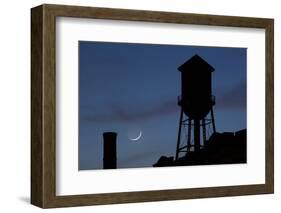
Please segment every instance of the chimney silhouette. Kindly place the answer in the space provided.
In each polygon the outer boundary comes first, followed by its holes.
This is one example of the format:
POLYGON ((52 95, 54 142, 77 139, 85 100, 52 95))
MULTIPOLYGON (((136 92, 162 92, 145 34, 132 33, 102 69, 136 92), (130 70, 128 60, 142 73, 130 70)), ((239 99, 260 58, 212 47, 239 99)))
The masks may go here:
POLYGON ((113 132, 105 132, 103 133, 104 147, 103 164, 103 169, 116 169, 117 167, 117 160, 116 147, 116 143, 117 133, 113 132))

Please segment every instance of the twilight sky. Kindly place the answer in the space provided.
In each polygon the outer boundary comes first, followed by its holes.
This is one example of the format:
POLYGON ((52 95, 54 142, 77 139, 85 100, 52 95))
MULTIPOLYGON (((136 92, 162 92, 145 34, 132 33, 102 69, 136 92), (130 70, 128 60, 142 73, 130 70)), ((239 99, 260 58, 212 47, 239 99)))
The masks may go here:
POLYGON ((102 133, 108 131, 114 131, 118 133, 117 140, 117 168, 150 167, 163 155, 170 156, 175 156, 180 109, 177 103, 177 97, 180 93, 180 72, 176 69, 196 53, 216 69, 212 74, 212 85, 213 93, 216 97, 216 104, 214 108, 216 127, 218 132, 235 131, 246 128, 246 62, 247 52, 246 48, 230 48, 143 44, 79 41, 79 169, 102 169, 103 163, 103 144, 102 133), (143 136, 136 142, 128 139, 138 136, 140 130, 143 136))

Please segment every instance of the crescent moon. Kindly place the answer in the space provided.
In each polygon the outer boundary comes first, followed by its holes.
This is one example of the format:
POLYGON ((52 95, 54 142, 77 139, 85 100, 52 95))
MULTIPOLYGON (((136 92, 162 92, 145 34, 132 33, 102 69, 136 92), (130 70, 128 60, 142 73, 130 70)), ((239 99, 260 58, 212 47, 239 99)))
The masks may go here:
POLYGON ((139 135, 135 138, 129 138, 130 140, 135 141, 136 141, 140 139, 142 135, 142 131, 140 131, 139 135))

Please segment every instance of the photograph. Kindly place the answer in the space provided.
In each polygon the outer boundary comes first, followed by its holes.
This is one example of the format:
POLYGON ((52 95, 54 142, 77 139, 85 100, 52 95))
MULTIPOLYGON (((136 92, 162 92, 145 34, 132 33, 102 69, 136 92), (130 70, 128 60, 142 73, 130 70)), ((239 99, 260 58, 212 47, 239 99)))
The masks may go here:
POLYGON ((153 167, 190 166, 247 163, 247 48, 159 44, 131 43, 88 41, 78 41, 79 67, 79 107, 79 138, 78 142, 79 152, 78 162, 79 170, 88 170, 138 168, 153 167))
POLYGON ((31 134, 31 164, 30 199, 32 204, 41 208, 50 208, 161 201, 266 194, 274 194, 274 18, 238 14, 218 15, 216 7, 205 13, 194 13, 151 10, 68 5, 42 4, 31 9, 31 134))

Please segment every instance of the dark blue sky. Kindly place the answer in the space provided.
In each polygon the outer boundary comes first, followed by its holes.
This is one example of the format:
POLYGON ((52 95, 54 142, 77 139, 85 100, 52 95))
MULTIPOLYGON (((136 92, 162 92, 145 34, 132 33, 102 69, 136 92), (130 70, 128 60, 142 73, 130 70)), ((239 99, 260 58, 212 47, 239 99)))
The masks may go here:
POLYGON ((218 132, 234 131, 246 128, 246 57, 247 50, 243 48, 203 47, 170 45, 134 44, 124 43, 96 42, 79 41, 79 169, 102 169, 103 147, 102 133, 106 131, 118 131, 117 146, 117 168, 144 167, 151 166, 163 155, 171 156, 175 155, 179 115, 180 109, 177 105, 177 97, 180 93, 180 73, 177 68, 196 53, 216 69, 212 75, 213 93, 216 97, 216 104, 214 108, 216 126, 218 132), (127 138, 137 136, 140 130, 143 134, 138 142, 131 141, 127 138))

